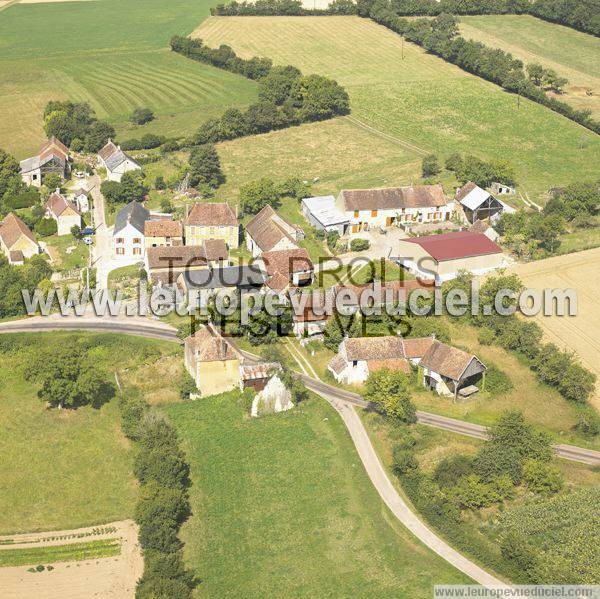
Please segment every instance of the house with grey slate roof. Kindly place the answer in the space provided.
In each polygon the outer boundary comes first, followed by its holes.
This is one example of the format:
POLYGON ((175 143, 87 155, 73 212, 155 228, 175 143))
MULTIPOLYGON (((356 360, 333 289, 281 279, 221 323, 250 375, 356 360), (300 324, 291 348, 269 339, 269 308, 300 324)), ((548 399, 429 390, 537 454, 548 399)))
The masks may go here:
POLYGON ((98 153, 97 157, 99 166, 104 167, 107 172, 107 180, 120 182, 122 177, 126 172, 134 170, 140 170, 141 166, 130 156, 121 150, 120 146, 116 145, 109 139, 107 143, 98 153))
POLYGON ((113 231, 112 245, 113 251, 113 258, 127 264, 143 261, 145 244, 144 235, 144 229, 145 223, 150 217, 150 211, 138 202, 132 201, 121 209, 117 214, 113 231))

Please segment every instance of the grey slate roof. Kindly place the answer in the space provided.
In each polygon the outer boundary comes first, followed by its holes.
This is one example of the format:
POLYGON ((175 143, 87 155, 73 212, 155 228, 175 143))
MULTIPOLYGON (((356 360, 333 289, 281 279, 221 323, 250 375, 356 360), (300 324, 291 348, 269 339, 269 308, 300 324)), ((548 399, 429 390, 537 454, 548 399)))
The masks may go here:
POLYGON ((259 287, 263 285, 266 279, 264 274, 257 265, 232 266, 212 269, 187 270, 183 273, 186 287, 196 289, 214 289, 230 287, 259 287))
POLYGON ((112 171, 125 161, 129 160, 134 163, 137 164, 135 160, 126 154, 120 148, 112 154, 105 160, 106 168, 112 171))
POLYGON ((26 173, 39 168, 40 166, 40 161, 38 156, 34 156, 20 161, 20 169, 22 173, 26 173))
POLYGON ((117 214, 113 231, 113 235, 117 233, 126 227, 128 223, 135 227, 143 236, 144 232, 144 223, 150 217, 150 212, 138 202, 132 201, 121 209, 117 214))

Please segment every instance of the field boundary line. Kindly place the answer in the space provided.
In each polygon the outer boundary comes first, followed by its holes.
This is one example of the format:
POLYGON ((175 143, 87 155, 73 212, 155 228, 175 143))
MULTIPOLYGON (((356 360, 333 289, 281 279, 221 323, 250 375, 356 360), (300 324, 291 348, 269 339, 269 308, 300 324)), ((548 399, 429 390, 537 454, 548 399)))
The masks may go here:
POLYGON ((375 128, 361 121, 355 117, 347 114, 344 118, 353 124, 389 141, 396 143, 401 146, 420 155, 426 156, 432 153, 428 151, 402 139, 392 136, 392 135, 375 128))

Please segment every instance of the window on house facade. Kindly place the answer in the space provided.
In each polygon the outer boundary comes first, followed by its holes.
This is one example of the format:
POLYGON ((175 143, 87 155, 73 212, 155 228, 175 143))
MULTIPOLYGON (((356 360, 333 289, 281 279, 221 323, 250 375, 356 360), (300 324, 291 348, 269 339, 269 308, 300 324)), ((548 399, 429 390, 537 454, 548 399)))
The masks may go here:
POLYGON ((116 238, 116 243, 119 244, 123 244, 124 242, 124 238, 116 238))
POLYGON ((360 211, 356 210, 354 212, 354 218, 358 218, 359 216, 359 212, 360 211))
POLYGON ((141 238, 133 238, 133 243, 136 244, 140 244, 141 242, 141 238))
POLYGON ((378 211, 376 210, 372 210, 371 213, 371 217, 377 217, 378 211))
POLYGON ((124 254, 124 248, 116 248, 116 253, 117 255, 121 255, 124 254))
POLYGON ((136 255, 140 255, 141 253, 141 248, 136 248, 138 247, 134 248, 133 249, 133 254, 136 255))
POLYGON ((355 367, 356 367, 358 363, 359 362, 355 360, 353 361, 352 362, 352 366, 355 367))

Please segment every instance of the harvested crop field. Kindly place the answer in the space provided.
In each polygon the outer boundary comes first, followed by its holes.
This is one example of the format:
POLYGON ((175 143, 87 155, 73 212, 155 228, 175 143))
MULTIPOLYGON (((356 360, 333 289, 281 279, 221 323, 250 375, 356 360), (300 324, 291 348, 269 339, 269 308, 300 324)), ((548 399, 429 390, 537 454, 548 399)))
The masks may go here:
MULTIPOLYGON (((543 328, 547 339, 560 347, 572 350, 579 356, 583 364, 600 378, 600 363, 598 359, 600 352, 600 315, 598 311, 598 298, 600 294, 600 283, 598 277, 600 270, 600 248, 561 256, 515 266, 514 271, 518 273, 526 286, 538 289, 571 288, 576 289, 578 301, 578 313, 575 317, 541 316, 536 317, 543 328)), ((600 396, 597 385, 595 396, 592 401, 600 410, 600 396)))

